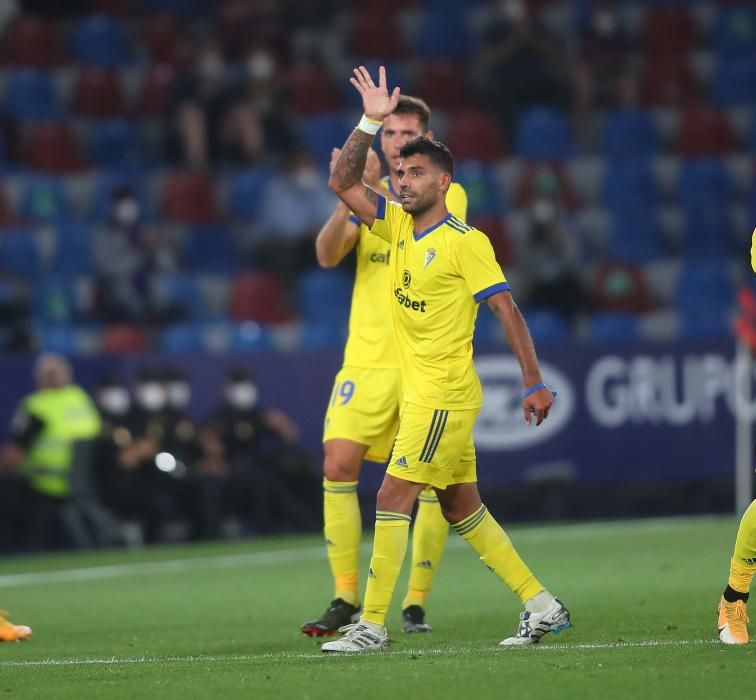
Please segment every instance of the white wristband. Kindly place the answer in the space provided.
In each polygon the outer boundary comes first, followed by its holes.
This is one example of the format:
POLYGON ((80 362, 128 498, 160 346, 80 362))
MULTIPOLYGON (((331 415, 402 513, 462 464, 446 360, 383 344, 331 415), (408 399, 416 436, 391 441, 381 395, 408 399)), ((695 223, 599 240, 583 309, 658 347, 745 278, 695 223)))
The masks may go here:
POLYGON ((382 125, 382 122, 373 120, 369 118, 363 114, 361 119, 356 128, 370 135, 374 135, 378 132, 382 125))

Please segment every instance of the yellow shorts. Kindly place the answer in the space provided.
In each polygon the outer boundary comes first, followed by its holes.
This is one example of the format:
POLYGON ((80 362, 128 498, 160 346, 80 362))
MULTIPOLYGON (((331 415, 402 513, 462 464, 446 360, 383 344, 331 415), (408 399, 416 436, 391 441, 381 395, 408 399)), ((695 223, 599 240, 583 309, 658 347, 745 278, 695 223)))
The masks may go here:
POLYGON ((399 424, 399 410, 401 398, 401 378, 399 369, 372 369, 344 366, 337 374, 325 418, 323 442, 333 439, 344 439, 369 446, 365 459, 376 462, 385 463, 390 455, 399 424))
POLYGON ((402 406, 399 429, 387 473, 405 480, 444 489, 451 484, 477 482, 475 449, 473 439, 473 428, 480 409, 462 410, 435 410, 404 402, 402 406))

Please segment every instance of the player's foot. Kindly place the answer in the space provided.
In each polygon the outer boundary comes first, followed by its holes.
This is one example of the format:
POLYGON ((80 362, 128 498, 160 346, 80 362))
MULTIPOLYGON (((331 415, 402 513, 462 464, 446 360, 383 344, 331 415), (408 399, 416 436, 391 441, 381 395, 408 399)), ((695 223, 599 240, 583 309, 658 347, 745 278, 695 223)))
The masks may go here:
POLYGON ((363 621, 342 627, 339 631, 345 634, 340 639, 324 643, 321 647, 321 651, 328 653, 359 653, 373 651, 378 651, 388 646, 389 640, 385 626, 363 621))
POLYGON ((5 642, 22 641, 27 639, 32 636, 32 631, 30 627, 23 625, 16 625, 7 620, 4 616, 9 614, 6 611, 0 610, 0 642, 5 642))
POLYGON ((404 632, 408 633, 423 632, 428 632, 432 631, 432 626, 425 622, 425 611, 420 605, 410 605, 402 611, 402 624, 404 632))
POLYGON ((350 604, 340 598, 333 600, 328 608, 321 617, 316 620, 304 623, 301 627, 302 632, 306 635, 313 637, 320 636, 328 636, 337 634, 342 627, 358 621, 361 610, 359 607, 350 604))
POLYGON ((545 612, 539 613, 524 611, 520 614, 520 621, 517 632, 514 636, 507 638, 500 642, 500 646, 517 646, 537 644, 544 635, 550 632, 558 633, 571 625, 569 612, 557 597, 545 612))
POLYGON ((749 640, 748 630, 747 625, 749 621, 747 614, 745 601, 740 600, 733 602, 727 602, 723 597, 720 601, 718 609, 718 623, 719 637, 722 642, 726 644, 746 644, 749 640))

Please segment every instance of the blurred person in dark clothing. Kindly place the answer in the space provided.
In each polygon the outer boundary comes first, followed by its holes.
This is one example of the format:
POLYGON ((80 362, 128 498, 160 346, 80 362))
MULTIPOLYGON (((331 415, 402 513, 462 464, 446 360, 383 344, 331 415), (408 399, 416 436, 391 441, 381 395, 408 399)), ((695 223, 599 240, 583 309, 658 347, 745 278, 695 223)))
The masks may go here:
POLYGON ((297 444, 298 430, 293 421, 281 411, 262 408, 259 403, 259 391, 250 373, 245 368, 235 368, 228 373, 224 388, 224 401, 202 431, 202 440, 207 464, 228 474, 232 508, 241 515, 251 515, 257 531, 263 533, 296 530, 310 530, 317 527, 319 502, 313 499, 318 480, 306 455, 297 444))

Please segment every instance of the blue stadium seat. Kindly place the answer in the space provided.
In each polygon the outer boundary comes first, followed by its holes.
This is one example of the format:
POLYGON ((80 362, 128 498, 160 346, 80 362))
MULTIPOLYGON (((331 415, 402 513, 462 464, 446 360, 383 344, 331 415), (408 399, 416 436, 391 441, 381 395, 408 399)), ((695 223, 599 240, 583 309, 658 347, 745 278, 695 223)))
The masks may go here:
POLYGON ((78 275, 91 276, 95 274, 92 250, 93 234, 91 226, 87 224, 78 222, 69 222, 58 225, 55 254, 52 264, 52 271, 56 274, 73 276, 78 275))
POLYGON ((208 310, 202 287, 193 275, 178 273, 174 274, 165 274, 158 277, 155 281, 158 298, 161 306, 181 312, 184 317, 193 318, 201 318, 207 316, 208 310))
POLYGON ((713 42, 719 55, 739 56, 746 57, 751 55, 752 60, 756 52, 756 9, 751 6, 744 5, 734 7, 724 7, 720 9, 713 29, 713 42))
POLYGON ((266 328, 252 321, 248 321, 234 325, 231 335, 230 344, 231 351, 244 352, 266 350, 273 348, 273 343, 270 334, 266 328))
POLYGON ((562 160, 572 155, 574 149, 570 126, 567 117, 560 111, 542 107, 536 107, 523 112, 518 119, 515 140, 515 150, 518 155, 529 160, 562 160))
POLYGON ((729 214, 729 210, 726 204, 704 200, 687 205, 685 212, 685 232, 683 242, 683 254, 685 258, 707 258, 724 260, 734 252, 734 240, 732 223, 729 214))
POLYGON ((454 179, 465 188, 468 198, 468 218, 472 215, 494 216, 506 213, 506 207, 502 185, 498 180, 495 168, 489 164, 485 164, 475 160, 466 160, 454 164, 454 179))
POLYGON ((335 115, 315 115, 301 122, 302 138, 305 149, 311 153, 321 167, 327 168, 330 162, 332 149, 343 145, 354 126, 340 114, 335 115))
POLYGON ((731 321, 728 315, 724 313, 703 313, 699 310, 686 310, 681 314, 680 337, 685 339, 692 340, 731 337, 732 331, 731 321))
POLYGON ((32 313, 34 318, 44 322, 53 324, 64 323, 69 323, 83 311, 82 306, 79 301, 74 281, 69 277, 47 276, 35 284, 32 295, 32 313))
POLYGON ((221 273, 234 273, 239 267, 239 261, 240 255, 230 231, 222 226, 205 225, 191 228, 186 234, 183 244, 183 259, 189 268, 196 272, 221 273))
POLYGON ((543 309, 533 309, 525 312, 524 313, 531 335, 536 343, 560 343, 569 339, 570 335, 569 327, 563 316, 555 312, 543 309))
POLYGON ((30 69, 24 69, 11 72, 8 77, 6 87, 3 112, 6 116, 19 120, 29 120, 33 121, 52 120, 60 117, 63 113, 49 73, 30 69))
POLYGON ((43 261, 38 241, 31 230, 6 230, 0 235, 0 267, 18 276, 30 281, 37 279, 43 273, 43 261))
POLYGON ((726 57, 719 60, 711 80, 711 95, 714 102, 725 107, 751 106, 756 103, 756 53, 751 57, 726 57))
POLYGON ((351 301, 353 279, 340 271, 315 269, 304 273, 300 279, 297 306, 303 320, 328 324, 336 324, 348 320, 351 301))
POLYGON ((470 45, 465 18, 458 5, 450 11, 440 12, 429 11, 424 14, 416 37, 413 43, 413 47, 419 57, 425 60, 445 59, 462 61, 469 59, 470 45))
POLYGON ((95 333, 93 329, 83 330, 67 324, 50 324, 37 322, 33 327, 33 333, 37 347, 40 352, 53 352, 70 356, 81 354, 93 349, 86 341, 86 336, 95 333))
POLYGON ((18 211, 22 218, 31 221, 53 223, 61 222, 69 218, 70 208, 67 194, 61 179, 43 175, 31 175, 24 178, 21 185, 21 195, 18 211))
POLYGON ((722 205, 729 203, 731 191, 730 179, 724 164, 720 160, 700 158, 687 161, 681 169, 679 181, 679 198, 683 206, 687 208, 703 201, 718 203, 722 205))
POLYGON ((677 304, 684 316, 692 317, 698 314, 703 318, 711 317, 717 315, 726 317, 727 313, 733 308, 735 297, 735 290, 726 268, 720 261, 701 259, 686 262, 681 272, 677 288, 677 304))
POLYGON ((177 353, 200 352, 208 349, 208 335, 209 329, 205 323, 198 321, 189 321, 171 325, 161 332, 159 342, 161 351, 168 353, 177 353))
POLYGON ((611 112, 607 114, 602 136, 602 142, 605 155, 612 159, 620 160, 625 158, 648 157, 654 155, 658 147, 658 139, 653 120, 647 111, 639 109, 625 109, 611 112))
MULTIPOLYGON (((248 168, 237 172, 230 177, 229 189, 228 209, 232 217, 249 220, 257 217, 260 213, 266 188, 273 174, 271 170, 266 168, 248 168)), ((342 125, 340 124, 336 129, 341 133, 342 125)))
POLYGON ((658 187, 650 163, 644 160, 628 158, 609 163, 605 171, 602 196, 602 203, 613 211, 618 212, 655 209, 658 204, 659 196, 658 187))
POLYGON ((131 64, 131 49, 127 35, 123 26, 118 20, 108 15, 100 14, 80 19, 73 28, 71 52, 74 58, 81 63, 104 68, 120 68, 131 64))
POLYGON ((303 349, 316 350, 343 347, 348 335, 348 324, 344 322, 329 324, 323 322, 311 321, 306 321, 301 325, 300 340, 300 344, 303 349))
POLYGON ((134 193, 140 203, 140 222, 149 217, 148 199, 146 193, 144 174, 137 169, 129 168, 118 168, 113 170, 98 172, 95 176, 94 187, 91 202, 89 216, 94 222, 103 222, 109 217, 110 213, 112 197, 115 190, 124 186, 130 188, 134 193))
POLYGON ((602 343, 625 342, 637 342, 640 338, 640 329, 637 317, 633 314, 619 313, 600 313, 595 315, 590 319, 588 329, 588 336, 591 341, 602 343))
POLYGON ((90 133, 89 144, 89 151, 90 159, 99 166, 110 167, 124 166, 129 164, 138 162, 140 158, 140 136, 138 127, 134 122, 123 119, 111 119, 95 122, 90 133))
POLYGON ((650 262, 662 258, 665 253, 665 246, 660 227, 653 210, 621 210, 614 215, 609 246, 609 253, 612 259, 617 261, 650 262))

